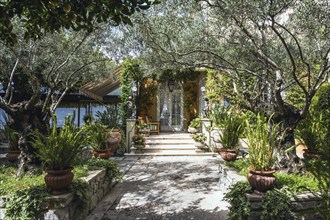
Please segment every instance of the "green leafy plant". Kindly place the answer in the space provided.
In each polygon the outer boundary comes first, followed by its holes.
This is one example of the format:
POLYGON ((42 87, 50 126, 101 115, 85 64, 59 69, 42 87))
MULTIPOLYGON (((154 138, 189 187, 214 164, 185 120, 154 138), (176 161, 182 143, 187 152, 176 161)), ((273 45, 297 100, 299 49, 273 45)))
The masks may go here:
POLYGON ((195 142, 199 142, 205 144, 205 142, 207 139, 204 133, 198 133, 194 135, 193 134, 192 138, 195 142))
POLYGON ((63 127, 61 129, 57 129, 57 119, 55 113, 52 117, 52 128, 47 130, 46 135, 37 130, 33 132, 31 136, 32 140, 32 144, 34 148, 38 149, 37 155, 48 169, 59 170, 65 169, 71 167, 73 163, 79 154, 84 151, 85 138, 84 133, 84 129, 78 129, 74 123, 74 116, 70 115, 66 117, 63 127))
POLYGON ((229 218, 233 220, 243 220, 248 219, 248 217, 250 213, 251 208, 249 203, 245 194, 248 193, 252 193, 252 189, 250 185, 245 181, 240 181, 231 186, 225 196, 224 199, 230 203, 229 212, 229 218))
POLYGON ((255 117, 255 121, 252 125, 248 119, 246 119, 246 132, 247 144, 249 148, 249 162, 251 166, 251 169, 259 171, 268 171, 272 170, 272 168, 275 162, 274 152, 276 141, 276 137, 277 139, 279 133, 278 128, 279 130, 279 124, 274 124, 271 122, 271 118, 267 120, 264 116, 259 114, 255 117), (270 129, 269 126, 273 126, 270 129))
POLYGON ((146 140, 144 134, 140 133, 135 134, 132 138, 132 142, 133 140, 134 145, 139 145, 144 146, 146 144, 146 140))
POLYGON ((19 150, 18 143, 19 137, 18 132, 17 132, 13 129, 10 126, 10 117, 4 114, 2 116, 4 120, 0 122, 3 128, 0 131, 4 137, 8 140, 9 149, 12 150, 19 150))
POLYGON ((96 120, 100 122, 100 123, 104 125, 108 128, 114 128, 119 126, 119 122, 120 118, 119 115, 119 111, 118 107, 113 105, 114 106, 107 106, 105 110, 103 112, 99 111, 96 112, 96 120))
POLYGON ((201 126, 201 119, 198 117, 193 120, 191 122, 189 126, 190 127, 197 129, 199 129, 201 126))
POLYGON ((43 209, 43 202, 45 197, 49 195, 45 187, 41 185, 39 186, 34 186, 30 188, 22 190, 19 190, 9 196, 5 204, 6 212, 5 210, 6 219, 12 220, 21 219, 39 219, 42 217, 41 214, 44 210, 43 209))
POLYGON ((243 134, 244 130, 244 119, 240 116, 238 112, 228 111, 227 116, 223 118, 222 128, 223 128, 221 132, 219 130, 219 139, 218 141, 222 144, 223 148, 230 149, 236 149, 239 141, 240 136, 243 134))
POLYGON ((226 119, 228 113, 228 109, 222 105, 218 104, 216 104, 211 112, 211 117, 213 121, 217 127, 223 127, 224 120, 226 119))
POLYGON ((299 141, 307 146, 308 150, 312 152, 319 153, 321 153, 322 148, 326 142, 327 136, 328 134, 326 126, 324 126, 323 118, 322 114, 319 115, 314 117, 310 115, 308 115, 305 119, 300 122, 298 126, 295 130, 295 134, 299 141))
POLYGON ((108 142, 107 138, 109 134, 108 134, 107 130, 107 126, 100 123, 101 122, 96 122, 85 126, 86 133, 87 137, 87 143, 95 150, 104 150, 108 148, 108 142))

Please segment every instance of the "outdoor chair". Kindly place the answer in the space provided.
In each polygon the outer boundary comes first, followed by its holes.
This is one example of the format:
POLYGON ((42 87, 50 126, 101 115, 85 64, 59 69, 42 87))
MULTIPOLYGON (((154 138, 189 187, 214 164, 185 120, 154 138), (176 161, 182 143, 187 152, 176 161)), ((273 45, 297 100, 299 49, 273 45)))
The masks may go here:
POLYGON ((146 118, 146 123, 149 127, 150 131, 150 133, 155 133, 159 134, 160 132, 160 122, 153 122, 149 121, 149 120, 148 116, 144 117, 146 118))

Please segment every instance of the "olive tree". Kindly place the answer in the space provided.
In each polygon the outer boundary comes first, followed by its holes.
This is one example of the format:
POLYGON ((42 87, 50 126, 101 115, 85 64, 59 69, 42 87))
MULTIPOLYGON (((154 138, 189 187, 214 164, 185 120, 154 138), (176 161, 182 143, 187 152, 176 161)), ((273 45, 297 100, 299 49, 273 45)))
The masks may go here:
MULTIPOLYGON (((143 15, 135 17, 134 22, 141 25, 131 29, 126 28, 123 33, 130 33, 124 37, 125 44, 137 44, 136 49, 142 48, 137 52, 133 51, 140 56, 152 67, 157 68, 161 67, 165 68, 177 66, 184 67, 204 67, 216 70, 233 81, 233 95, 240 98, 240 105, 255 112, 260 112, 270 117, 272 115, 275 122, 281 122, 281 144, 277 150, 280 158, 286 158, 285 150, 291 147, 294 143, 294 137, 293 132, 298 122, 306 116, 313 96, 320 86, 329 79, 330 39, 329 30, 330 18, 330 3, 326 0, 280 0, 252 1, 244 0, 240 1, 230 0, 198 0, 194 1, 182 0, 171 0, 159 5, 143 15), (304 98, 303 104, 298 107, 289 102, 286 95, 294 86, 304 98)), ((283 160, 284 165, 292 167, 298 159, 292 150, 287 160, 283 160)))

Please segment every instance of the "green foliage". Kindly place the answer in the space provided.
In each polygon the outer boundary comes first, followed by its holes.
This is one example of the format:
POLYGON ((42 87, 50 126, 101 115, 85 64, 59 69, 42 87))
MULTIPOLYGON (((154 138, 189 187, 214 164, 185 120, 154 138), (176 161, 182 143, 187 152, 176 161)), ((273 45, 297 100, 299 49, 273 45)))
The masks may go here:
POLYGON ((315 117, 317 118, 320 114, 324 115, 322 119, 324 124, 328 130, 328 131, 330 135, 330 85, 329 83, 325 83, 327 84, 322 85, 316 93, 312 101, 311 107, 310 108, 310 112, 314 119, 315 117))
POLYGON ((324 123, 322 112, 321 114, 312 116, 313 115, 308 114, 307 117, 299 122, 297 129, 295 129, 295 134, 299 141, 307 146, 309 151, 317 153, 321 153, 324 146, 325 145, 327 145, 327 141, 328 137, 327 137, 329 134, 326 126, 324 123))
POLYGON ((106 128, 114 128, 118 127, 120 118, 119 115, 119 110, 117 106, 113 105, 111 106, 107 106, 105 110, 103 112, 99 111, 96 112, 96 120, 100 122, 102 124, 106 126, 108 127, 106 128))
POLYGON ((3 21, 0 26, 1 39, 10 44, 14 44, 17 40, 18 33, 13 32, 13 25, 15 25, 15 20, 19 19, 25 28, 22 31, 26 39, 30 38, 35 39, 42 37, 44 33, 51 32, 51 33, 59 31, 63 29, 70 29, 79 30, 84 29, 91 32, 95 27, 95 23, 105 23, 110 20, 113 25, 118 25, 121 23, 132 25, 132 23, 129 17, 136 12, 147 9, 153 4, 160 3, 157 0, 152 2, 145 0, 138 1, 136 0, 124 0, 126 1, 116 0, 109 1, 105 0, 95 0, 79 2, 73 0, 61 1, 56 0, 43 2, 29 2, 14 0, 10 0, 6 1, 2 1, 0 5, 1 19, 3 21))
POLYGON ((285 99, 287 102, 300 109, 302 109, 305 103, 305 96, 300 87, 296 85, 291 88, 290 88, 286 94, 285 99))
POLYGON ((199 142, 205 144, 205 143, 207 139, 204 133, 196 133, 198 134, 194 134, 192 137, 192 138, 195 142, 199 142))
POLYGON ((43 202, 45 197, 49 195, 46 189, 42 184, 38 186, 34 186, 30 188, 23 190, 18 190, 10 195, 7 199, 5 204, 6 212, 5 210, 6 219, 12 220, 21 219, 38 219, 42 217, 41 214, 43 210, 43 202))
POLYGON ((201 126, 201 120, 198 116, 197 118, 193 119, 190 124, 189 127, 196 128, 194 129, 199 129, 201 126))
POLYGON ((215 105, 211 112, 211 116, 212 120, 215 124, 215 126, 219 127, 223 127, 223 125, 224 121, 227 116, 228 112, 228 109, 223 106, 224 105, 219 104, 215 104, 215 105))
POLYGON ((266 192, 262 200, 262 208, 263 210, 261 216, 261 220, 270 220, 268 219, 277 220, 290 220, 297 219, 297 216, 291 211, 290 206, 290 199, 292 195, 292 192, 289 187, 284 187, 280 189, 278 189, 270 190, 266 192))
MULTIPOLYGON (((37 219, 42 218, 42 214, 46 207, 44 206, 45 200, 49 195, 44 182, 44 175, 26 175, 20 178, 15 177, 16 168, 11 164, 0 164, 0 196, 5 196, 6 219, 37 219)), ((90 189, 90 187, 86 181, 79 179, 79 177, 86 176, 87 172, 91 170, 96 170, 105 169, 107 177, 106 181, 111 182, 114 178, 117 180, 121 180, 122 176, 116 162, 112 160, 95 159, 93 158, 79 162, 81 163, 74 170, 75 178, 73 182, 70 186, 70 192, 73 192, 80 210, 86 210, 86 206, 88 203, 87 193, 90 189)), ((81 211, 80 215, 82 215, 84 211, 81 211)))
POLYGON ((234 161, 227 161, 225 162, 226 166, 232 167, 236 169, 237 170, 239 174, 246 176, 247 176, 248 172, 249 172, 247 168, 250 166, 249 161, 246 159, 238 159, 234 161))
POLYGON ((70 115, 66 118, 63 126, 58 132, 57 125, 57 121, 55 113, 52 117, 52 128, 48 129, 46 136, 37 130, 31 134, 32 144, 34 148, 38 149, 37 156, 42 160, 46 167, 50 169, 59 170, 71 167, 75 160, 78 155, 84 150, 85 137, 83 134, 85 129, 78 129, 74 123, 74 116, 70 115))
POLYGON ((92 146, 93 149, 98 150, 103 150, 108 148, 108 143, 107 136, 108 138, 107 126, 97 121, 94 123, 92 123, 88 125, 85 125, 84 127, 86 138, 87 143, 92 146))
POLYGON ((0 121, 1 126, 2 124, 2 128, 0 131, 3 135, 8 141, 9 149, 12 150, 19 150, 18 146, 19 134, 14 129, 10 127, 11 121, 10 116, 8 116, 5 114, 2 115, 4 121, 0 121))
MULTIPOLYGON (((262 201, 262 210, 261 214, 260 219, 267 220, 271 219, 278 220, 295 219, 297 218, 294 213, 290 209, 290 199, 293 194, 290 187, 285 187, 279 188, 272 190, 267 191, 264 195, 262 201)), ((243 220, 248 219, 248 215, 250 217, 251 205, 247 199, 246 193, 252 193, 252 189, 247 181, 240 181, 231 186, 228 193, 225 196, 225 200, 230 203, 229 214, 229 219, 236 220, 243 220)))
POLYGON ((140 67, 141 60, 137 59, 125 59, 122 65, 120 73, 120 89, 121 93, 120 97, 121 121, 125 122, 128 117, 127 112, 128 114, 128 108, 127 104, 132 93, 131 88, 132 90, 132 83, 135 83, 142 82, 144 73, 143 72, 140 67))
POLYGON ((307 172, 304 174, 289 174, 278 172, 275 173, 276 178, 275 187, 279 189, 284 187, 288 187, 293 192, 314 191, 318 191, 318 187, 317 182, 309 172, 307 172))
POLYGON ((226 117, 224 117, 222 125, 222 128, 221 133, 219 130, 219 142, 222 144, 223 148, 230 149, 236 149, 237 146, 240 138, 244 131, 244 119, 240 114, 240 112, 234 111, 232 108, 231 110, 227 112, 226 117))
POLYGON ((279 133, 278 129, 280 124, 272 124, 271 119, 267 120, 263 115, 258 114, 255 119, 255 121, 252 125, 249 119, 246 120, 246 132, 247 144, 249 147, 249 161, 253 170, 263 171, 267 171, 271 170, 275 162, 274 151, 275 147, 276 139, 279 133), (272 127, 269 129, 270 124, 272 127))
POLYGON ((121 180, 122 176, 122 175, 117 164, 114 160, 107 160, 96 158, 91 158, 93 159, 82 160, 80 164, 85 167, 89 170, 94 170, 105 169, 106 171, 106 175, 111 182, 114 177, 117 180, 121 180))
POLYGON ((225 200, 229 202, 230 203, 229 214, 229 218, 233 220, 243 220, 248 219, 248 217, 250 213, 250 205, 245 195, 245 193, 252 193, 252 189, 250 185, 245 181, 240 181, 231 186, 225 196, 225 200))
POLYGON ((197 78, 198 74, 195 70, 194 68, 183 68, 181 69, 167 69, 163 70, 160 74, 156 75, 158 76, 157 80, 160 82, 168 82, 169 80, 180 81, 178 82, 183 82, 191 80, 195 80, 197 78))

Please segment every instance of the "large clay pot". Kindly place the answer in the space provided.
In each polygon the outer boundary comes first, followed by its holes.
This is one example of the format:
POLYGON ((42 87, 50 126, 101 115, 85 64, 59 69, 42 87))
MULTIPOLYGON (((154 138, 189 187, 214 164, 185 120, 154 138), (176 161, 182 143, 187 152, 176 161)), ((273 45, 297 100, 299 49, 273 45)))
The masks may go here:
POLYGON ((235 161, 237 157, 237 152, 236 150, 232 150, 223 148, 217 148, 218 152, 223 160, 228 161, 235 161))
POLYGON ((275 170, 269 171, 255 171, 249 168, 249 172, 247 178, 253 190, 260 193, 264 193, 268 190, 270 190, 274 188, 275 186, 275 175, 274 177, 275 170))
POLYGON ((20 150, 9 150, 6 155, 6 159, 10 162, 15 162, 17 161, 19 156, 21 152, 20 150))
POLYGON ((111 153, 114 154, 117 150, 119 147, 120 142, 122 138, 121 134, 119 130, 120 129, 112 129, 112 130, 109 135, 108 140, 109 148, 111 149, 111 153))
POLYGON ((47 188, 51 189, 51 194, 54 195, 59 195, 67 193, 68 187, 72 182, 74 176, 75 175, 71 172, 73 168, 68 168, 70 169, 60 170, 54 170, 46 169, 47 174, 46 175, 44 178, 47 188))
POLYGON ((111 155, 111 151, 110 149, 107 149, 103 150, 93 150, 93 156, 96 158, 105 159, 109 159, 109 158, 111 155))
POLYGON ((309 149, 303 149, 304 153, 303 152, 303 157, 306 159, 319 159, 321 158, 321 154, 316 152, 309 151, 309 149))

